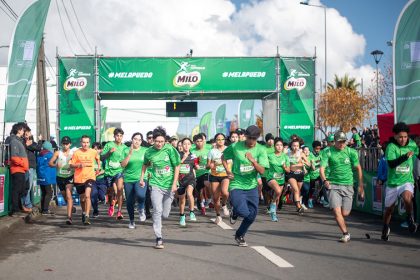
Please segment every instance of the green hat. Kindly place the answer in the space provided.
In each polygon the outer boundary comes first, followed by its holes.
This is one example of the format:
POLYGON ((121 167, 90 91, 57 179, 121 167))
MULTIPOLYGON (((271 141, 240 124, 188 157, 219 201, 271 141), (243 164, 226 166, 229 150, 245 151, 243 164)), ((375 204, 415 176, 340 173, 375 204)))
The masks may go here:
POLYGON ((334 135, 334 140, 337 141, 347 141, 347 138, 344 132, 342 131, 337 131, 334 135))
POLYGON ((330 142, 334 142, 334 136, 335 135, 331 134, 327 137, 327 141, 330 142))

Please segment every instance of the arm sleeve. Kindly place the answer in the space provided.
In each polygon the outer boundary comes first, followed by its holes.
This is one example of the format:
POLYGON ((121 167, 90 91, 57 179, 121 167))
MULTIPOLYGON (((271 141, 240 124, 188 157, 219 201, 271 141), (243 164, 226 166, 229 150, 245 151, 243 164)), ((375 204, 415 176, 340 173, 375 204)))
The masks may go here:
POLYGON ((387 160, 388 166, 393 169, 395 168, 404 162, 408 160, 408 156, 406 154, 404 155, 403 155, 395 159, 391 160, 387 160))

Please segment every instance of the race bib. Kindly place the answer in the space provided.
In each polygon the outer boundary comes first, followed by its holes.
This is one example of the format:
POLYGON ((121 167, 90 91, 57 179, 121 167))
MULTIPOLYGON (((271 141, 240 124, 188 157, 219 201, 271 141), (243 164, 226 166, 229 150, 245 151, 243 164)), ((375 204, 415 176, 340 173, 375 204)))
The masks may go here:
POLYGON ((180 169, 180 173, 183 174, 189 174, 190 172, 190 165, 188 164, 181 164, 180 169))
POLYGON ((170 166, 167 166, 163 168, 157 168, 156 166, 155 171, 157 175, 162 175, 164 176, 169 175, 170 175, 171 171, 171 170, 170 166))
POLYGON ((240 167, 240 172, 243 174, 249 173, 253 171, 254 170, 255 170, 254 166, 252 165, 247 165, 241 164, 240 167))
POLYGON ((204 170, 206 167, 206 165, 198 165, 198 170, 204 170))
POLYGON ((276 179, 283 179, 284 177, 284 173, 280 173, 277 172, 273 173, 273 178, 276 179))
POLYGON ((396 173, 402 174, 406 174, 410 172, 410 170, 409 166, 403 166, 399 165, 401 166, 397 166, 396 171, 396 173))
POLYGON ((71 175, 71 171, 66 169, 65 171, 65 169, 61 169, 59 173, 62 175, 71 175))
POLYGON ((217 173, 222 173, 226 172, 226 171, 223 165, 219 165, 215 167, 217 168, 215 169, 217 173))
POLYGON ((113 169, 117 169, 121 167, 121 166, 120 162, 110 161, 109 162, 109 167, 113 169))

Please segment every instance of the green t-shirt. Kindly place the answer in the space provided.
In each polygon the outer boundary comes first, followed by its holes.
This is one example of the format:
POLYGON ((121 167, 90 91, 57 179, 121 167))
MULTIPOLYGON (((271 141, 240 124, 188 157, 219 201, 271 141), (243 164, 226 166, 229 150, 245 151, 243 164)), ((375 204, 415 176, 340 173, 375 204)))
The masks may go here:
POLYGON ((277 181, 277 182, 280 186, 284 184, 285 182, 285 171, 283 167, 284 164, 286 167, 290 166, 289 159, 289 158, 286 154, 282 153, 279 155, 274 154, 276 153, 272 153, 268 155, 269 167, 269 169, 266 169, 265 175, 266 174, 267 181, 269 181, 273 179, 277 181))
POLYGON ((125 154, 125 150, 130 148, 123 144, 119 145, 117 145, 114 141, 112 142, 108 142, 105 146, 103 150, 101 155, 105 155, 106 154, 113 148, 117 149, 112 153, 110 155, 105 161, 105 176, 109 176, 112 177, 123 171, 123 167, 121 165, 121 161, 123 161, 125 157, 124 154, 125 154))
POLYGON ((330 172, 328 179, 331 184, 338 185, 342 185, 349 186, 353 187, 353 175, 352 168, 359 165, 359 160, 357 151, 349 147, 345 147, 343 150, 339 150, 334 147, 330 147, 330 153, 325 153, 325 156, 323 156, 321 162, 321 166, 324 167, 329 166, 330 172))
MULTIPOLYGON (((144 160, 144 155, 147 148, 141 146, 138 150, 133 150, 127 165, 124 169, 123 173, 124 175, 124 182, 131 183, 136 182, 140 180, 141 172, 144 160)), ((126 149, 125 151, 124 158, 128 156, 130 149, 126 149)))
MULTIPOLYGON (((103 163, 101 167, 99 167, 96 160, 95 160, 94 164, 95 172, 101 169, 102 169, 103 165, 103 163)), ((96 176, 96 180, 104 178, 104 177, 105 176, 103 172, 101 175, 96 176)))
POLYGON ((256 159, 259 164, 265 168, 269 168, 269 164, 267 155, 265 147, 257 143, 256 146, 250 149, 245 146, 245 140, 231 145, 223 151, 223 156, 225 160, 233 159, 231 160, 233 161, 232 172, 235 178, 230 181, 229 190, 230 191, 234 189, 249 190, 257 187, 257 172, 252 164, 245 156, 246 152, 250 152, 254 159, 256 159))
POLYGON ((305 173, 303 182, 310 182, 310 171, 311 167, 310 167, 305 164, 304 165, 305 169, 305 173))
POLYGON ((320 153, 316 156, 312 151, 309 156, 309 161, 311 162, 312 166, 313 167, 309 168, 309 172, 310 180, 314 180, 318 178, 320 175, 319 169, 321 162, 321 155, 320 153), (315 170, 312 169, 314 168, 315 170))
POLYGON ((211 149, 211 147, 209 150, 206 144, 201 150, 198 150, 195 146, 195 148, 190 150, 191 153, 195 155, 198 159, 199 170, 198 168, 196 171, 196 177, 198 177, 209 173, 209 171, 206 167, 207 163, 208 154, 211 149))
POLYGON ((406 154, 410 151, 415 152, 412 158, 410 158, 395 168, 388 168, 387 183, 388 187, 395 187, 400 186, 406 183, 414 183, 413 170, 413 158, 418 156, 419 152, 419 148, 414 141, 410 140, 406 146, 402 147, 394 143, 390 143, 387 147, 385 155, 386 160, 394 160, 406 154))
POLYGON ((352 136, 353 139, 356 144, 357 147, 361 147, 361 138, 359 134, 358 133, 354 133, 352 136))
POLYGON ((169 144, 165 144, 162 149, 158 150, 153 146, 147 149, 144 155, 144 164, 151 166, 149 184, 151 186, 155 186, 162 189, 167 190, 171 190, 174 178, 174 171, 176 166, 180 165, 181 160, 178 152, 173 146, 169 144))
MULTIPOLYGON (((329 146, 325 148, 320 152, 321 162, 323 161, 321 160, 325 157, 327 157, 331 155, 331 150, 330 152, 331 147, 329 146)), ((327 166, 323 166, 325 167, 325 176, 327 180, 329 177, 330 171, 330 169, 327 163, 327 166)))

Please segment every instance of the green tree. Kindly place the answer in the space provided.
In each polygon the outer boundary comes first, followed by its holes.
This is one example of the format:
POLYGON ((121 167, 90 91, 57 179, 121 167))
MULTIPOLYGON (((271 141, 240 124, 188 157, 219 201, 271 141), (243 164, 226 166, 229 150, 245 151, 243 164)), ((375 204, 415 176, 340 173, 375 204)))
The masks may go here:
POLYGON ((356 79, 354 78, 350 78, 347 73, 346 75, 345 73, 344 77, 338 77, 336 74, 334 78, 334 83, 329 83, 327 84, 327 88, 328 90, 333 89, 344 88, 353 90, 357 91, 357 88, 361 85, 358 83, 356 83, 356 79))

